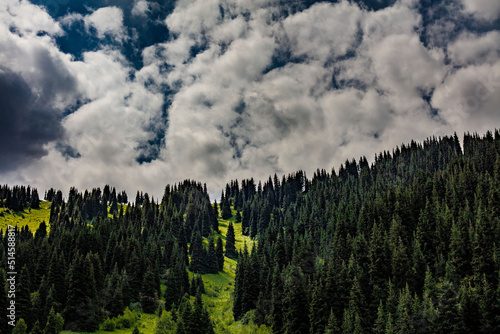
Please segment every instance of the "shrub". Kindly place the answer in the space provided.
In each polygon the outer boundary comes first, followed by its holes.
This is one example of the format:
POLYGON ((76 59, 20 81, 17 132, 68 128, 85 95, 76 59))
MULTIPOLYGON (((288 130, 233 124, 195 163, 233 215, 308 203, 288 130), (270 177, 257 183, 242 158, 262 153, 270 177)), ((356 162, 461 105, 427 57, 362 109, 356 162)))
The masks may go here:
POLYGON ((116 318, 115 324, 117 328, 132 328, 136 323, 138 319, 138 315, 135 311, 131 311, 130 308, 127 307, 124 312, 124 314, 116 318))
POLYGON ((115 319, 111 319, 108 317, 104 322, 102 326, 102 329, 105 331, 114 331, 116 327, 115 319))

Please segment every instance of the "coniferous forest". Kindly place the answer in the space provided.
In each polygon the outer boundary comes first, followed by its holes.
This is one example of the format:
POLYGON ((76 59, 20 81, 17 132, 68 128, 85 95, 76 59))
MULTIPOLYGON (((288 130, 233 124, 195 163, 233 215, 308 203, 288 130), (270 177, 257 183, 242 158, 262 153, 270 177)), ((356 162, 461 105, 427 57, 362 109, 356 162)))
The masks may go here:
MULTIPOLYGON (((110 186, 83 191, 71 187, 67 196, 59 190, 47 189, 43 199, 51 203, 49 221, 33 231, 26 227, 15 230, 17 281, 15 295, 17 324, 13 332, 7 317, 0 317, 0 333, 26 333, 93 332, 103 328, 112 331, 117 323, 135 333, 141 332, 134 325, 135 318, 143 314, 158 314, 156 333, 215 333, 214 321, 204 302, 204 277, 223 272, 225 259, 237 259, 231 310, 235 321, 264 325, 275 333, 500 333, 500 131, 483 135, 465 134, 462 141, 456 136, 426 139, 423 143, 412 142, 376 155, 372 163, 365 157, 345 161, 337 170, 317 170, 310 178, 302 170, 282 177, 275 175, 264 181, 233 180, 223 189, 219 204, 212 201, 205 185, 191 180, 167 186, 161 200, 138 191, 134 201, 124 192, 110 186), (235 245, 235 231, 238 224, 242 233, 256 241, 239 250, 235 245), (219 221, 231 219, 222 239, 219 221)), ((0 187, 0 205, 14 211, 38 207, 40 202, 38 191, 27 186, 0 187)), ((6 283, 9 235, 4 229, 0 248, 0 275, 6 283)), ((8 284, 0 292, 0 309, 8 309, 8 284)))

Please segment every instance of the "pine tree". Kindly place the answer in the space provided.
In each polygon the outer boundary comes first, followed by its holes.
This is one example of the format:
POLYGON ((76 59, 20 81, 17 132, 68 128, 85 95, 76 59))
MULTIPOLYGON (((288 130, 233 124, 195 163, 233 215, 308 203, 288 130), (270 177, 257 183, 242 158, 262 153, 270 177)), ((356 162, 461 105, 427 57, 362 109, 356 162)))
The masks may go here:
POLYGON ((206 273, 217 273, 219 269, 219 264, 217 251, 214 243, 213 238, 210 238, 207 253, 207 264, 206 262, 207 268, 206 273))
MULTIPOLYGON (((6 290, 6 279, 5 272, 4 270, 0 268, 0 309, 2 310, 6 310, 3 312, 7 312, 8 304, 9 302, 6 290)), ((5 315, 2 317, 0 317, 0 332, 5 333, 7 333, 8 323, 8 319, 5 315)))
POLYGON ((281 277, 281 273, 278 266, 276 264, 273 271, 272 282, 271 305, 271 312, 272 328, 274 333, 283 333, 284 329, 283 328, 283 283, 281 277))
POLYGON ((382 302, 381 300, 378 308, 377 317, 375 324, 373 328, 373 333, 376 334, 384 334, 385 332, 385 327, 386 321, 384 309, 382 302))
POLYGON ((235 237, 234 228, 232 222, 230 222, 227 230, 226 239, 226 245, 225 256, 226 256, 233 259, 237 258, 238 256, 235 246, 235 237))
POLYGON ((63 329, 64 325, 64 320, 62 316, 58 313, 56 314, 53 308, 51 308, 45 328, 44 333, 44 334, 48 334, 51 333, 56 334, 60 333, 63 329))
POLYGON ((172 317, 171 313, 164 310, 163 311, 157 323, 155 331, 155 334, 167 334, 174 333, 176 330, 176 324, 172 317))
POLYGON ((231 208, 230 206, 230 202, 229 198, 226 198, 221 204, 222 208, 221 209, 221 218, 225 220, 227 220, 231 218, 232 216, 231 208))
POLYGON ((309 307, 306 292, 305 279, 300 270, 296 267, 289 267, 285 275, 284 282, 283 304, 284 328, 285 333, 309 333, 309 320, 308 313, 309 307))
POLYGON ((323 284, 317 282, 314 286, 310 304, 310 310, 309 314, 310 322, 310 333, 323 333, 328 322, 331 310, 329 306, 328 296, 325 293, 323 284))
POLYGON ((26 323, 23 318, 20 318, 17 322, 16 326, 13 328, 11 334, 27 334, 27 327, 26 323))
POLYGON ((97 311, 95 302, 96 298, 95 281, 93 272, 93 268, 89 255, 84 260, 83 256, 77 253, 70 268, 68 284, 68 297, 64 314, 68 329, 74 331, 95 331, 98 327, 100 320, 99 315, 97 311))
POLYGON ((195 236, 193 241, 192 241, 190 249, 191 255, 190 270, 195 273, 207 273, 207 255, 202 243, 202 238, 200 233, 198 232, 195 236))
POLYGON ((158 306, 158 302, 157 289, 155 281, 155 273, 150 267, 145 274, 142 285, 141 296, 141 304, 142 308, 145 313, 149 313, 151 314, 155 312, 158 306))
POLYGON ((30 332, 30 334, 44 334, 44 333, 43 329, 40 326, 40 322, 37 320, 34 325, 30 332))
POLYGON ((333 310, 331 310, 327 325, 324 333, 327 334, 334 334, 341 333, 341 331, 338 325, 337 319, 336 318, 333 312, 333 310))
POLYGON ((218 271, 223 271, 224 269, 224 252, 222 239, 219 237, 217 240, 216 250, 218 266, 218 271))
POLYGON ((19 282, 16 287, 15 299, 16 303, 16 318, 20 319, 21 318, 25 320, 26 326, 33 326, 35 319, 32 318, 33 313, 31 299, 31 294, 29 289, 30 285, 30 280, 28 266, 24 265, 20 275, 19 276, 19 282))

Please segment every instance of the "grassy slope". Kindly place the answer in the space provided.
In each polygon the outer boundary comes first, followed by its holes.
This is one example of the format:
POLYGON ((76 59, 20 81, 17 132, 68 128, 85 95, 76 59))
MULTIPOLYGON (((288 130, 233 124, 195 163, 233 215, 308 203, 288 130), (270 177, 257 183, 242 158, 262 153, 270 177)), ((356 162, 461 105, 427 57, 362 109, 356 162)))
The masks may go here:
MULTIPOLYGON (((271 330, 262 325, 259 329, 254 323, 243 324, 241 321, 235 321, 232 314, 232 294, 234 290, 234 283, 237 261, 226 257, 225 256, 224 271, 217 274, 208 274, 202 275, 205 285, 206 293, 203 297, 205 305, 209 312, 214 325, 215 333, 241 334, 262 333, 271 333, 271 330)), ((233 209, 233 217, 228 220, 219 219, 219 228, 221 232, 220 236, 225 244, 227 229, 230 221, 233 222, 235 232, 236 246, 237 250, 243 250, 245 243, 250 251, 253 241, 248 237, 242 235, 242 231, 241 224, 235 224, 235 212, 233 209)), ((158 317, 156 315, 142 314, 138 326, 140 332, 144 334, 154 334, 158 317)), ((95 332, 98 334, 110 333, 123 334, 130 334, 133 329, 123 329, 112 332, 101 331, 95 332)), ((67 331, 63 331, 62 334, 77 334, 67 331)), ((165 289, 162 280, 162 293, 165 289)), ((194 275, 189 272, 190 279, 194 275)))
MULTIPOLYGON (((137 324, 138 330, 143 334, 155 334, 156 323, 159 316, 152 314, 142 314, 137 324)), ((84 332, 78 333, 67 331, 62 331, 61 334, 103 334, 107 333, 122 334, 128 334, 132 333, 133 329, 118 329, 112 332, 108 331, 100 330, 94 333, 86 333, 84 332)))
POLYGON ((4 208, 0 208, 0 229, 3 229, 5 231, 8 225, 18 226, 20 228, 28 224, 30 230, 33 232, 37 230, 41 222, 44 220, 48 227, 50 215, 50 208, 51 202, 44 201, 40 201, 40 209, 27 209, 23 211, 19 211, 15 212, 11 210, 4 208))
MULTIPOLYGON (((259 330, 257 326, 251 323, 244 325, 241 321, 235 322, 232 313, 232 297, 231 295, 234 290, 234 281, 237 262, 235 260, 225 257, 224 267, 224 271, 217 274, 209 274, 203 275, 203 278, 206 290, 206 295, 204 295, 204 302, 214 323, 214 328, 216 333, 271 333, 263 326, 259 330)), ((235 225, 234 216, 228 220, 219 219, 219 228, 221 232, 220 235, 225 245, 225 238, 227 231, 229 221, 233 221, 237 249, 242 250, 246 242, 249 251, 254 243, 249 237, 242 235, 241 223, 235 225)))

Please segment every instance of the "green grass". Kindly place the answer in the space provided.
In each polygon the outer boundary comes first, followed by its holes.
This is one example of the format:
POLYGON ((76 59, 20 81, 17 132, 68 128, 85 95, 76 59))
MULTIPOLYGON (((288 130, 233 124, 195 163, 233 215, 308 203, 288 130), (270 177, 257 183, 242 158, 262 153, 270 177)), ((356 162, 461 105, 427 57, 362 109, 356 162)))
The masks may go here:
MULTIPOLYGON (((232 294, 234 290, 234 283, 237 261, 229 258, 225 257, 224 266, 224 271, 217 274, 208 274, 202 275, 207 294, 203 295, 204 303, 208 310, 211 318, 214 324, 215 333, 240 333, 244 334, 249 333, 271 333, 271 330, 262 325, 260 329, 254 323, 244 324, 240 321, 235 321, 232 312, 233 299, 232 294)), ((241 223, 235 223, 235 217, 236 211, 232 210, 234 216, 227 220, 219 219, 219 227, 221 234, 216 235, 221 237, 225 246, 225 239, 229 222, 233 222, 235 232, 236 248, 242 251, 246 242, 249 251, 254 242, 250 237, 242 235, 242 230, 241 223)))
POLYGON ((48 227, 49 223, 50 213, 50 208, 51 202, 41 201, 40 204, 40 209, 26 209, 22 211, 13 211, 9 209, 5 208, 0 208, 0 229, 3 229, 5 231, 8 225, 18 226, 20 228, 28 225, 29 229, 33 232, 37 230, 41 222, 44 220, 48 227))
MULTIPOLYGON (((215 333, 232 334, 259 334, 271 333, 271 330, 265 326, 259 327, 250 321, 249 323, 245 324, 241 321, 235 321, 233 317, 232 311, 235 273, 237 264, 236 260, 225 257, 224 267, 224 271, 217 274, 208 274, 202 275, 206 292, 203 296, 204 303, 214 324, 215 333)), ((250 237, 242 235, 242 230, 241 223, 235 223, 235 216, 236 212, 233 209, 233 217, 227 220, 219 219, 219 228, 221 233, 216 235, 221 237, 225 246, 226 235, 229 222, 233 222, 235 232, 236 248, 242 251, 246 242, 249 252, 254 242, 250 237)), ((142 313, 138 327, 141 333, 146 334, 154 334, 158 316, 142 313)), ((127 334, 132 333, 133 329, 118 329, 112 332, 100 330, 95 334, 113 333, 118 334, 127 334)), ((62 334, 77 334, 69 331, 63 331, 62 334)), ((162 279, 162 295, 165 289, 164 281, 162 279)), ((189 272, 190 280, 193 276, 193 273, 189 272)), ((89 333, 77 333, 80 334, 91 334, 89 333)))
MULTIPOLYGON (((138 321, 137 326, 139 330, 142 334, 155 334, 156 323, 159 316, 152 314, 147 314, 141 313, 140 318, 138 321)), ((68 331, 62 331, 61 334, 103 334, 107 333, 122 334, 129 334, 133 332, 134 328, 130 328, 128 329, 117 329, 111 332, 109 331, 99 330, 93 333, 81 332, 77 333, 68 331)))

